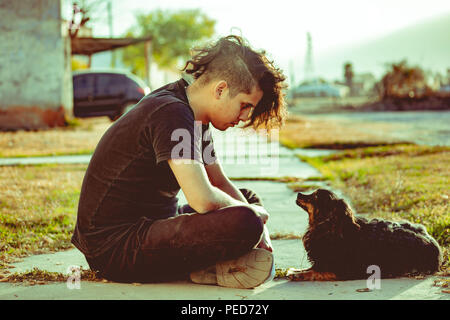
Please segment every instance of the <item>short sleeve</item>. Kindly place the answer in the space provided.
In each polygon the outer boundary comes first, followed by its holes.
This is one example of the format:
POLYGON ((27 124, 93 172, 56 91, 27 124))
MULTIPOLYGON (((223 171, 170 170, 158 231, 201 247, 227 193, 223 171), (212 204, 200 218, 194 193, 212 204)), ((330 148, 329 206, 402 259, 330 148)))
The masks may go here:
POLYGON ((210 165, 215 163, 217 159, 214 147, 214 143, 212 133, 209 127, 209 125, 203 127, 202 149, 203 151, 202 156, 203 154, 203 163, 206 165, 210 165))
POLYGON ((187 105, 180 103, 173 103, 165 106, 151 115, 148 123, 150 135, 150 142, 155 154, 156 162, 158 164, 163 161, 171 159, 186 159, 202 161, 202 129, 201 124, 196 123, 192 112, 187 105))

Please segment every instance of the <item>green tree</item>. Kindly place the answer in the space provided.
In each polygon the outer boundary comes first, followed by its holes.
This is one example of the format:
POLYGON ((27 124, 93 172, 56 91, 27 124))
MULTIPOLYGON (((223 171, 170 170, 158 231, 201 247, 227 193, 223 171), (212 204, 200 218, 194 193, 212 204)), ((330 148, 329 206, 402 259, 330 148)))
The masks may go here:
MULTIPOLYGON (((152 37, 152 60, 160 67, 164 69, 175 69, 180 59, 188 59, 190 56, 190 50, 196 42, 204 40, 213 36, 216 22, 208 17, 198 9, 182 10, 172 11, 158 9, 147 14, 136 14, 136 25, 127 31, 126 37, 152 37)), ((124 64, 132 68, 132 72, 143 78, 145 77, 145 52, 144 43, 137 45, 128 47, 123 49, 122 59, 124 64)))

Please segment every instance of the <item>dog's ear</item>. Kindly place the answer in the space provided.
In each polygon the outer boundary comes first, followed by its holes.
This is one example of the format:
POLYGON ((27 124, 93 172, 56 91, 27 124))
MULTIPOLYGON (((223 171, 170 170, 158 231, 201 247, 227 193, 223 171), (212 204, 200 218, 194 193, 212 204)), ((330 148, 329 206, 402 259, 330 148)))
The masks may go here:
POLYGON ((360 225, 356 223, 353 213, 351 209, 344 200, 340 199, 335 201, 335 205, 333 207, 334 212, 332 214, 334 222, 333 224, 334 228, 334 233, 340 237, 340 238, 344 238, 346 234, 356 231, 360 229, 360 225))
POLYGON ((317 212, 321 215, 321 220, 326 220, 330 218, 330 215, 333 215, 333 211, 335 206, 335 200, 334 196, 330 191, 323 189, 318 189, 316 192, 317 200, 316 204, 317 208, 317 212))

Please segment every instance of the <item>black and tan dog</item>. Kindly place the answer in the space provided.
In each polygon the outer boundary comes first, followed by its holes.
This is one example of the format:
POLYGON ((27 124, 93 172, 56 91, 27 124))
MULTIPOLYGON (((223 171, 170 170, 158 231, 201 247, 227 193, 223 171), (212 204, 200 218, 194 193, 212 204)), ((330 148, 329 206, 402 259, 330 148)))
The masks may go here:
POLYGON ((288 278, 295 281, 318 281, 337 280, 366 279, 371 275, 367 273, 367 268, 372 265, 378 266, 381 272, 381 278, 387 278, 399 276, 411 273, 433 273, 439 270, 442 260, 442 253, 437 242, 427 232, 424 226, 407 222, 393 222, 380 219, 369 220, 363 217, 355 216, 345 201, 336 197, 331 191, 320 189, 309 195, 298 193, 296 203, 309 214, 309 226, 303 238, 303 243, 312 267, 306 270, 289 269, 288 278))

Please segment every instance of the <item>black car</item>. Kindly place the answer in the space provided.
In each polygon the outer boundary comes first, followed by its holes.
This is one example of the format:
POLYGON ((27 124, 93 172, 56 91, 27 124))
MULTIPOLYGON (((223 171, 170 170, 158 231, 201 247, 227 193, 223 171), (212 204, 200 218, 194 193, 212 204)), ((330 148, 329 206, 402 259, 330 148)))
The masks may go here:
POLYGON ((97 71, 82 71, 73 73, 73 77, 74 117, 108 116, 111 120, 115 120, 130 109, 146 95, 151 91, 142 80, 130 73, 110 71, 101 72, 97 71))

